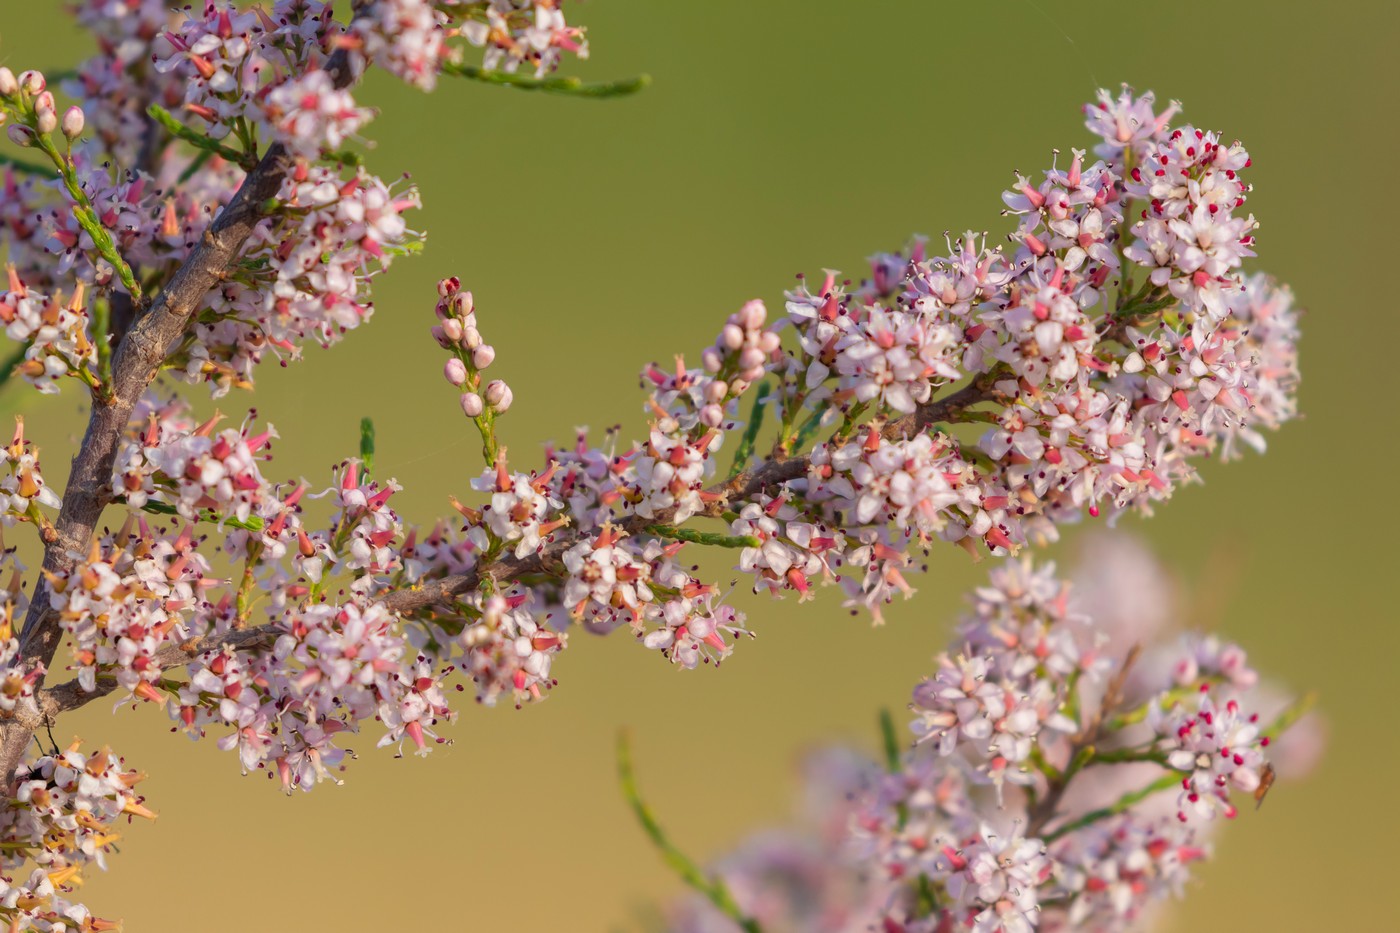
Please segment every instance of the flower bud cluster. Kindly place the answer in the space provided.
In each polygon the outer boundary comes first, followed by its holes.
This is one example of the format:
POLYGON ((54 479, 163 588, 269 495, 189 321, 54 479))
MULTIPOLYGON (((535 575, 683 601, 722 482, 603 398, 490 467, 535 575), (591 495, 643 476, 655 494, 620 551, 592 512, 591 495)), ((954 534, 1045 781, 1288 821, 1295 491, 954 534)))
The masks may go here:
POLYGON ((485 380, 482 374, 496 359, 495 349, 485 342, 478 328, 473 297, 471 291, 462 291, 459 278, 453 277, 438 282, 439 300, 436 307, 438 322, 432 329, 432 335, 439 345, 453 354, 444 367, 444 377, 452 386, 463 390, 459 400, 464 413, 488 431, 494 415, 506 412, 513 402, 513 392, 504 380, 485 380))
MULTIPOLYGON (((55 100, 43 73, 35 70, 24 71, 17 77, 8 67, 0 66, 0 126, 13 117, 14 121, 7 128, 8 137, 15 145, 26 148, 37 145, 40 137, 47 137, 59 129, 60 121, 55 100)), ((81 130, 82 112, 78 109, 76 117, 78 130, 81 130)), ((69 123, 66 115, 63 123, 69 123)))

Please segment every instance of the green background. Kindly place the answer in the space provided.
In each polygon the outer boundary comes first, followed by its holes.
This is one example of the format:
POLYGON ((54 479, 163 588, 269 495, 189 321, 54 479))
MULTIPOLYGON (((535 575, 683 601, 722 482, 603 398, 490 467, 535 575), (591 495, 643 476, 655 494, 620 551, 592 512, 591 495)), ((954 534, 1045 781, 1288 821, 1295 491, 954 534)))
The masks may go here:
MULTIPOLYGON (((329 354, 313 348, 299 366, 263 371, 257 394, 222 401, 235 415, 251 403, 281 431, 276 474, 318 477, 353 448, 361 415, 377 419, 381 468, 408 487, 395 503, 408 520, 429 520, 479 470, 475 445, 440 374, 442 355, 427 337, 438 277, 456 272, 475 291, 482 325, 517 399, 501 430, 522 468, 545 437, 569 440, 573 424, 642 426, 639 366, 706 346, 726 314, 754 296, 777 308, 795 273, 831 266, 859 275, 869 252, 900 245, 909 233, 1007 228, 998 195, 1013 176, 1049 165, 1050 149, 1088 145, 1078 108, 1098 86, 1125 82, 1185 102, 1185 118, 1243 140, 1251 151, 1262 266, 1291 283, 1310 312, 1304 320, 1302 420, 1285 428, 1266 457, 1204 468, 1207 486, 1185 489, 1150 522, 1130 521, 1185 579, 1207 589, 1198 623, 1226 628, 1273 677, 1321 691, 1332 738, 1323 766, 1306 784, 1280 784, 1261 812, 1244 811, 1174 917, 1174 929, 1374 929, 1392 924, 1397 765, 1394 501, 1394 292, 1395 12, 1384 2, 1002 3, 594 0, 569 12, 589 27, 595 57, 575 70, 593 79, 651 72, 656 84, 639 98, 611 101, 559 99, 449 81, 430 97, 375 79, 363 96, 384 111, 370 127, 381 174, 410 170, 423 192, 429 248, 380 280, 375 321, 329 354)), ((344 786, 286 799, 263 777, 241 779, 234 756, 172 734, 158 711, 95 705, 63 721, 57 735, 111 744, 151 775, 146 789, 160 822, 133 827, 109 873, 95 873, 81 896, 134 931, 626 929, 679 890, 630 820, 615 788, 611 746, 619 724, 633 728, 641 780, 675 838, 702 858, 722 852, 751 828, 786 816, 800 749, 843 735, 869 746, 876 708, 901 705, 943 640, 965 590, 985 572, 950 547, 882 630, 846 616, 832 591, 812 606, 742 599, 760 634, 719 671, 677 672, 626 639, 577 638, 555 669, 561 682, 550 701, 527 710, 464 708, 452 745, 423 761, 374 752, 369 734, 344 786)), ((12 67, 66 68, 88 49, 55 3, 3 3, 0 60, 12 67)), ((61 485, 65 450, 82 429, 76 393, 26 405, 54 484, 61 485)))

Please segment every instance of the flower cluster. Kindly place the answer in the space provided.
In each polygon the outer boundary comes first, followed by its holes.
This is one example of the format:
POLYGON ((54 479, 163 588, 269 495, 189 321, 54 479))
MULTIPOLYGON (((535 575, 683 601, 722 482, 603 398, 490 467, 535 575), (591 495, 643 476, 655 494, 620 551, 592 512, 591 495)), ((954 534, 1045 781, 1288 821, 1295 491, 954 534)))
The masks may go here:
MULTIPOLYGON (((483 68, 515 73, 522 65, 533 70, 537 77, 556 69, 564 51, 587 59, 588 48, 583 29, 567 25, 561 9, 561 0, 490 0, 484 3, 449 3, 449 7, 460 6, 461 22, 459 28, 462 35, 472 46, 484 48, 483 68)), ((415 2, 399 2, 388 5, 409 8, 426 4, 415 2)))
POLYGON ((107 749, 84 755, 77 744, 22 764, 12 777, 0 815, 0 861, 6 877, 0 884, 0 914, 12 930, 95 933, 120 929, 118 924, 92 916, 86 907, 63 896, 81 883, 80 872, 89 862, 106 869, 106 856, 119 840, 118 823, 122 818, 155 818, 134 789, 144 775, 122 769, 122 761, 107 749), (34 866, 25 883, 12 882, 27 863, 34 866))
MULTIPOLYGON (((1262 701, 1239 648, 1191 636, 1134 665, 1139 653, 1115 640, 1153 634, 1102 626, 1076 608, 1085 603, 1112 607, 1115 593, 1074 591, 1054 576, 1054 568, 1016 560, 993 570, 989 586, 978 589, 954 641, 957 654, 939 655, 939 673, 915 688, 912 726, 918 741, 907 753, 892 751, 885 768, 829 753, 820 762, 817 811, 791 836, 763 836, 718 870, 742 917, 765 925, 782 917, 807 916, 809 930, 1030 931, 1037 929, 1136 930, 1155 904, 1178 893, 1193 864, 1208 856, 1215 815, 1236 816, 1232 790, 1261 801, 1275 774, 1265 752, 1292 777, 1309 768, 1310 750, 1276 741, 1306 707, 1270 704, 1272 720, 1255 713, 1262 701), (1016 778, 1004 791, 997 773, 1016 778)), ((716 908, 692 900, 677 910, 672 930, 718 930, 716 908)), ((1097 553, 1099 580, 1142 569, 1136 549, 1130 546, 1097 553)))
POLYGON ((166 697, 156 688, 163 678, 163 666, 158 656, 162 648, 187 632, 185 614, 202 602, 205 591, 212 583, 210 567, 188 527, 172 537, 155 531, 141 520, 94 546, 94 551, 72 569, 52 575, 47 589, 50 603, 65 631, 71 636, 80 685, 89 692, 96 690, 99 671, 113 677, 120 686, 143 699, 163 703, 166 697))
POLYGON ((121 492, 132 507, 143 508, 153 502, 171 505, 185 520, 194 521, 212 513, 217 520, 234 519, 246 524, 252 516, 271 519, 279 505, 272 489, 259 470, 259 462, 268 458, 271 439, 277 436, 271 427, 251 435, 251 425, 215 432, 217 417, 195 427, 180 423, 185 409, 176 403, 158 413, 152 410, 145 428, 131 436, 114 461, 112 488, 121 492))
POLYGON ((305 342, 329 347, 369 319, 374 307, 369 298, 370 280, 415 241, 403 213, 420 205, 416 189, 409 187, 400 190, 360 170, 350 174, 315 165, 295 171, 285 180, 274 215, 259 226, 245 247, 239 270, 209 296, 210 311, 201 318, 187 347, 177 357, 186 380, 209 382, 216 395, 251 382, 254 368, 268 354, 297 359, 305 342))

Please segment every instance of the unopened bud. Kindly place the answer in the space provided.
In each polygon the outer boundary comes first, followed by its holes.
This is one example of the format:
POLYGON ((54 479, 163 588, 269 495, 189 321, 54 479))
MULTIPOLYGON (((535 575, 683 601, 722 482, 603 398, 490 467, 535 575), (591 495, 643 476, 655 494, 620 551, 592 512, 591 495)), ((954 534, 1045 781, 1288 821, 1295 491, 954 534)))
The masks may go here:
POLYGON ((27 127, 17 124, 7 127, 7 133, 10 140, 18 146, 27 148, 31 146, 33 142, 33 132, 27 127))
POLYGON ((466 382, 468 374, 464 363, 459 359, 454 357, 447 361, 444 368, 444 373, 445 377, 449 383, 455 386, 461 386, 466 382))
POLYGON ((19 84, 13 72, 7 67, 0 66, 0 96, 9 97, 15 96, 19 90, 19 84))
POLYGON ((28 94, 35 95, 42 93, 46 87, 46 80, 41 72, 33 70, 29 70, 22 73, 19 77, 19 84, 28 94))
POLYGON ((716 404, 707 404, 700 409, 699 418, 702 424, 712 428, 718 427, 722 422, 724 418, 724 413, 722 407, 716 404))
POLYGON ((744 330, 736 324, 731 323, 725 325, 721 334, 721 340, 724 347, 730 350, 737 350, 743 345, 744 339, 744 330))
POLYGON ((462 317, 472 314, 474 310, 474 300, 471 291, 459 293, 455 299, 456 307, 455 309, 457 314, 462 317))
POLYGON ((454 344, 448 337, 445 331, 445 327, 441 325, 434 325, 431 329, 431 333, 436 342, 445 349, 449 349, 453 348, 454 344))
POLYGON ((493 380, 487 386, 484 395, 486 403, 499 412, 504 412, 508 410, 513 400, 513 394, 507 384, 502 380, 493 380))
POLYGON ((766 358, 766 354, 761 350, 755 347, 748 347, 739 355, 739 364, 742 369, 749 370, 762 366, 766 358))
POLYGON ((479 370, 483 370, 490 366, 495 358, 495 352, 493 347, 489 345, 483 344, 474 349, 472 356, 474 366, 479 370))
POLYGON ((440 341, 443 345, 448 347, 456 345, 460 340, 462 336, 463 330, 461 322, 455 318, 449 318, 441 324, 439 329, 443 335, 440 341))
POLYGON ((463 411, 468 417, 474 418, 480 416, 484 409, 482 398, 475 393, 468 393, 462 395, 460 399, 460 404, 463 411))
POLYGON ((761 327, 766 317, 766 309, 762 301, 754 300, 746 303, 737 315, 738 323, 745 329, 752 330, 761 327))
POLYGON ((62 131, 65 137, 71 141, 81 135, 85 124, 84 113, 80 107, 72 106, 65 113, 61 123, 62 131))
POLYGON ((709 347, 704 350, 702 354, 702 361, 705 369, 709 372, 714 373, 720 370, 722 363, 722 359, 718 350, 713 347, 709 347))
POLYGON ((34 104, 35 109, 36 129, 41 134, 48 134, 57 130, 59 121, 53 96, 50 92, 45 91, 40 94, 34 104))
POLYGON ((473 350, 481 346, 483 342, 479 332, 474 326, 464 326, 460 342, 463 347, 467 349, 473 350))
POLYGON ((705 387, 704 394, 707 401, 711 403, 718 403, 724 400, 729 390, 728 384, 722 380, 716 380, 705 387))

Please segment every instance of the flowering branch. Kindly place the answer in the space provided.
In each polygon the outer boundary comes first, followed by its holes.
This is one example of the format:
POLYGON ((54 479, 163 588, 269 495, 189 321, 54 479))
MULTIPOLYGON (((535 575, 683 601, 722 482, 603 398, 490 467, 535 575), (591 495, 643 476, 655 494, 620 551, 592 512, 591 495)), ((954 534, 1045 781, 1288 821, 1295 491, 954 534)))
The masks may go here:
MULTIPOLYGON (((390 504, 402 486, 378 470, 372 421, 325 481, 270 482, 263 473, 279 434, 252 412, 240 423, 194 419, 178 385, 206 385, 214 398, 252 386, 258 364, 334 343, 372 318, 377 277, 423 244, 409 222, 419 191, 372 175, 354 149, 375 114, 351 93, 363 70, 374 66, 426 91, 443 75, 579 96, 614 96, 643 87, 645 78, 594 86, 554 75, 565 55, 585 56, 588 41, 551 0, 360 0, 340 19, 333 4, 284 0, 246 10, 215 0, 169 13, 161 3, 74 4, 100 51, 54 91, 41 73, 0 71, 0 113, 16 146, 41 149, 59 171, 56 181, 7 169, 0 230, 9 264, 0 323, 19 351, 13 371, 42 394, 78 381, 92 406, 61 498, 45 484, 22 421, 0 453, 0 526, 32 526, 45 552, 38 575, 15 565, 0 594, 0 766, 14 802, 35 767, 66 774, 63 753, 27 761, 33 730, 101 695, 155 704, 195 739, 216 731, 246 771, 268 769, 287 793, 342 779, 345 736, 373 722, 380 745, 427 755, 456 714, 448 698, 468 684, 481 705, 536 702, 557 685, 552 667, 572 638, 624 629, 655 656, 684 669, 725 664, 750 630, 744 613, 692 558, 694 547, 723 549, 754 592, 806 601, 828 586, 877 621, 937 546, 1003 559, 1054 539, 1063 523, 1149 510, 1194 478, 1206 454, 1234 455, 1295 414, 1297 316, 1286 288, 1240 271, 1254 244, 1244 147, 1190 126, 1173 129, 1150 95, 1101 95, 1085 122, 1101 144, 1002 195, 1016 226, 1005 249, 967 233, 933 256, 924 240, 872 257, 868 279, 798 280, 775 315, 757 299, 728 315, 695 367, 647 365, 646 436, 629 444, 616 429, 548 447, 533 471, 501 442, 514 391, 499 377, 475 299, 456 277, 439 281, 431 333, 463 415, 482 443, 483 468, 445 515, 412 526, 390 504), (62 640, 72 646, 72 681, 46 684, 62 640), (79 101, 59 116, 56 92, 79 101)), ((1129 703, 1131 658, 1109 683, 1082 647, 1050 667, 1019 657, 996 695, 981 692, 983 657, 941 658, 940 686, 915 695, 922 729, 962 755, 974 780, 1025 788, 1023 832, 1079 818, 1071 788, 1104 771, 1197 767, 1182 756, 1212 710, 1185 708, 1234 682, 1224 661, 1129 703), (943 692, 955 688, 987 714, 953 732, 943 692)), ((972 908, 948 869, 906 872, 918 920, 972 908)), ((37 893, 14 922, 43 925, 74 906, 37 893)), ((3 874, 51 858, 35 825, 3 874)), ((1251 749, 1226 779, 1268 787, 1251 749)), ((913 800, 894 807, 900 832, 916 831, 913 800)), ((743 900, 696 872, 721 907, 743 900)), ((1223 798, 1202 773, 1191 778, 1212 808, 1223 798)), ((1001 632, 981 640, 988 651, 1010 650, 1001 632)), ((31 900, 0 881, 0 901, 31 900)), ((1003 849, 976 829, 994 864, 1003 849)), ((634 793, 645 827, 665 841, 634 793)))

